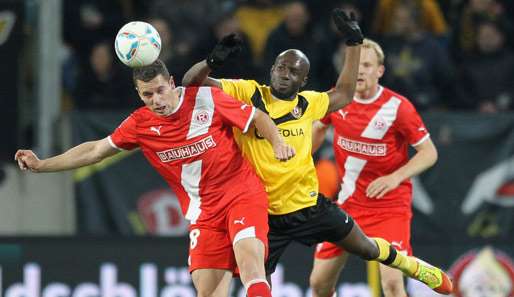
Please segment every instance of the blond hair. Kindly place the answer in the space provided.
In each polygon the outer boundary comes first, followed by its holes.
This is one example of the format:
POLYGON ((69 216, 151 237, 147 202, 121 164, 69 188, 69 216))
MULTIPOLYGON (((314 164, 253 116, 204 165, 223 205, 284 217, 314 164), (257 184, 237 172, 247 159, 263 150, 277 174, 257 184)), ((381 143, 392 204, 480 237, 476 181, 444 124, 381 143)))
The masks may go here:
POLYGON ((376 42, 370 39, 366 38, 365 38, 362 45, 362 48, 366 48, 374 50, 375 53, 377 57, 378 63, 379 65, 383 65, 384 64, 385 56, 383 51, 380 45, 376 42))

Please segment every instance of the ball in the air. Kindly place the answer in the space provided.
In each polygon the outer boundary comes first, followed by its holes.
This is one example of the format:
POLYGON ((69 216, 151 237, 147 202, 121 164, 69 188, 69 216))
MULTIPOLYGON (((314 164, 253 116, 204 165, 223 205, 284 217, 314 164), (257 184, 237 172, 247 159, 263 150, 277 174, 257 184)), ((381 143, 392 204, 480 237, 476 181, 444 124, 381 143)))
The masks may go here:
POLYGON ((150 65, 158 58, 161 48, 161 39, 156 29, 151 25, 145 22, 139 21, 135 21, 125 24, 119 31, 115 39, 115 51, 118 58, 126 65, 130 67, 138 67, 150 65))

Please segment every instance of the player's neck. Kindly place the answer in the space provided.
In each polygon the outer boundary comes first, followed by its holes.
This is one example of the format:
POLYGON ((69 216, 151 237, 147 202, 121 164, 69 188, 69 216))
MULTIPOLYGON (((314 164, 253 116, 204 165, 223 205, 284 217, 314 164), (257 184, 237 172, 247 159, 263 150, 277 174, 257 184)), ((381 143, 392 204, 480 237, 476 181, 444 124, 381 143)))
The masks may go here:
POLYGON ((376 99, 376 96, 379 91, 380 93, 380 86, 377 84, 372 87, 361 92, 356 92, 355 97, 360 100, 364 101, 368 101, 376 99))

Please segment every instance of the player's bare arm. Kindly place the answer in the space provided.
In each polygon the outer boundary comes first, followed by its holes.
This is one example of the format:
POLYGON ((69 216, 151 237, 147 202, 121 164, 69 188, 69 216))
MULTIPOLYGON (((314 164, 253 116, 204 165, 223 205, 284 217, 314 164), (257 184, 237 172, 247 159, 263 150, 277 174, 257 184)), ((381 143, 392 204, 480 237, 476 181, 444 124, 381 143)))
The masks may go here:
POLYGON ((332 14, 332 17, 338 29, 343 35, 347 47, 345 51, 344 64, 343 68, 337 80, 335 87, 331 90, 327 92, 329 96, 329 104, 327 114, 342 108, 348 104, 353 100, 358 73, 360 57, 360 46, 363 41, 363 35, 353 13, 348 16, 342 9, 335 9, 332 14))
POLYGON ((205 60, 200 61, 190 68, 185 74, 182 81, 182 86, 208 86, 221 88, 222 86, 220 81, 209 76, 212 70, 218 69, 224 65, 227 60, 237 57, 241 50, 242 41, 233 33, 222 38, 214 48, 205 60))
POLYGON ((283 161, 291 159, 295 154, 294 148, 287 144, 285 142, 282 136, 278 132, 278 128, 268 115, 261 111, 256 108, 256 112, 253 118, 252 122, 255 126, 259 132, 259 134, 269 141, 272 145, 276 159, 283 161))
POLYGON ((403 181, 419 174, 434 165, 437 160, 438 156, 437 150, 431 139, 427 138, 425 141, 415 146, 416 152, 415 154, 406 164, 390 174, 379 178, 370 183, 366 191, 366 195, 370 198, 381 198, 390 191, 396 188, 403 181))
POLYGON ((45 159, 40 160, 32 150, 18 150, 15 155, 14 159, 18 162, 18 166, 23 170, 29 170, 33 172, 52 172, 61 171, 78 168, 96 163, 119 152, 119 151, 111 146, 107 138, 105 138, 100 140, 87 142, 78 145, 59 155, 45 159))
POLYGON ((312 137, 312 153, 316 152, 323 143, 326 135, 327 130, 329 126, 319 121, 315 121, 313 124, 312 137))

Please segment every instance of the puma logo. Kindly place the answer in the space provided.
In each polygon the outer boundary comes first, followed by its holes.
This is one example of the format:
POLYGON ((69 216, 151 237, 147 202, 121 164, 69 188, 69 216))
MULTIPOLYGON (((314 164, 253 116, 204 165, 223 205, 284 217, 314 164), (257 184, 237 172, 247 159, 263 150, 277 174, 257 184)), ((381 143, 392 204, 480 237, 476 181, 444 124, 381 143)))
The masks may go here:
POLYGON ((162 127, 162 125, 157 127, 154 126, 150 127, 150 130, 154 132, 160 136, 161 135, 160 130, 162 127))
POLYGON ((245 217, 242 217, 242 218, 238 220, 239 219, 234 220, 234 224, 239 224, 244 225, 245 223, 244 224, 245 217))
POLYGON ((344 120, 345 120, 348 113, 348 111, 339 110, 339 115, 340 113, 344 120))
POLYGON ((398 249, 402 249, 402 247, 403 241, 398 241, 400 242, 396 241, 392 241, 391 244, 392 245, 398 248, 398 249))

